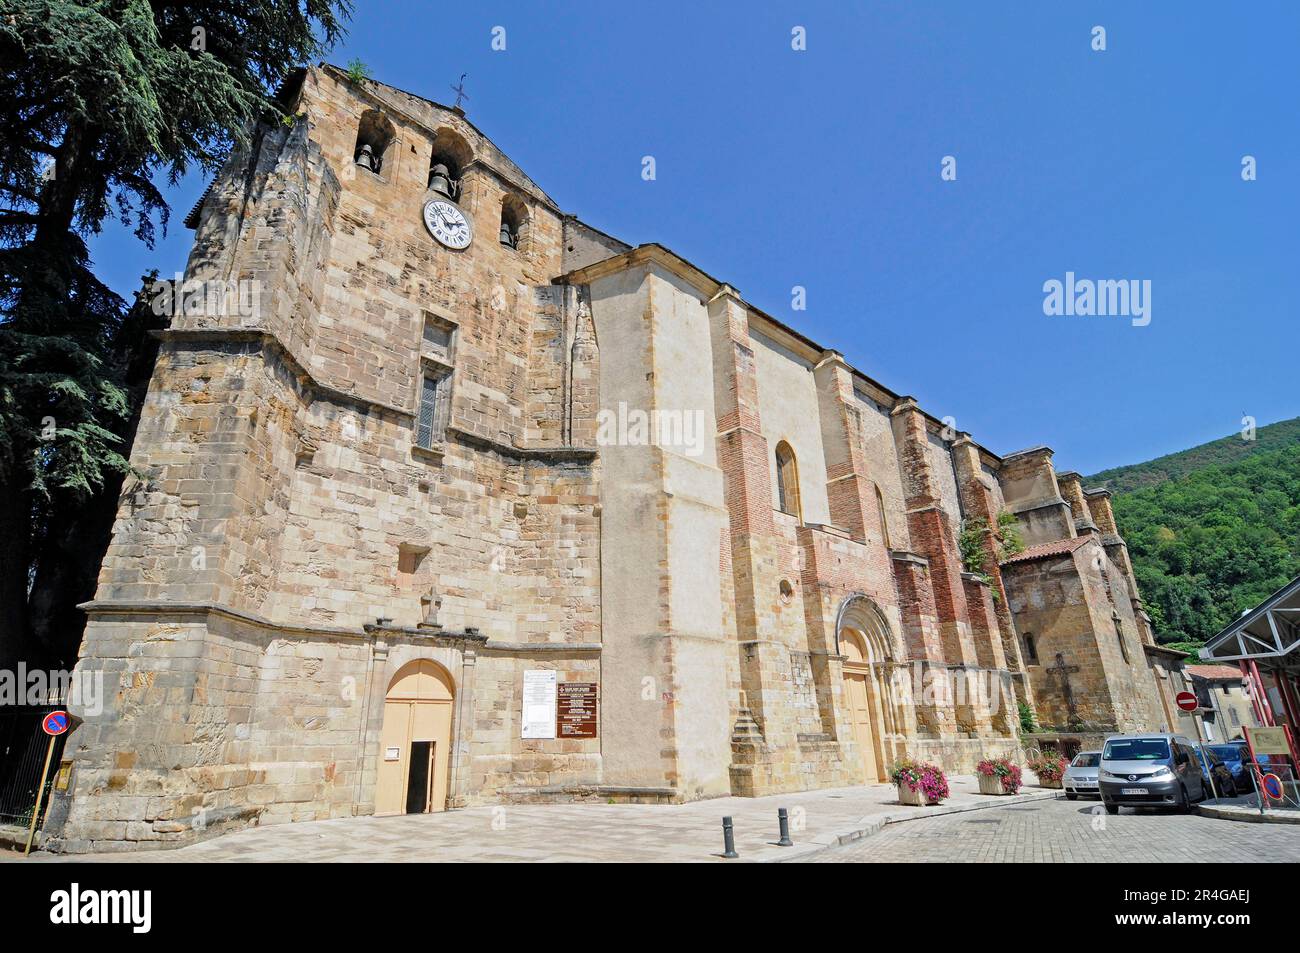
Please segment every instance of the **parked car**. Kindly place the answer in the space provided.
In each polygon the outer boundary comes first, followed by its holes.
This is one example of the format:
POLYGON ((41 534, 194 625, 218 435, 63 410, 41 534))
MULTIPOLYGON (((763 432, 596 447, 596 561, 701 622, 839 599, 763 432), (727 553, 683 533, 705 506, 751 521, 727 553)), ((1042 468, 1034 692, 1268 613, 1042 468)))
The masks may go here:
POLYGON ((1238 791, 1232 773, 1220 755, 1210 745, 1195 745, 1194 750, 1202 770, 1202 776, 1209 796, 1216 794, 1222 797, 1237 797, 1238 791))
POLYGON ((1211 750, 1221 758, 1233 776, 1234 787, 1238 795, 1249 793, 1254 790, 1254 784, 1250 774, 1252 770, 1249 766, 1250 758, 1249 748, 1244 744, 1226 743, 1209 746, 1211 750))
POLYGON ((1098 751, 1083 751, 1077 754, 1063 775, 1062 784, 1067 800, 1075 800, 1082 793, 1090 796, 1099 795, 1098 776, 1102 752, 1098 751))
MULTIPOLYGON (((1227 745, 1237 749, 1238 755, 1245 768, 1249 770, 1251 758, 1249 744, 1244 740, 1238 740, 1227 743, 1227 745)), ((1259 754, 1255 759, 1262 770, 1267 770, 1271 762, 1269 756, 1265 754, 1259 754)))
POLYGON ((1194 802, 1204 800, 1209 792, 1192 741, 1186 737, 1167 733, 1115 735, 1107 738, 1103 749, 1099 775, 1099 790, 1107 814, 1117 814, 1121 805, 1155 807, 1164 806, 1187 812, 1194 802))

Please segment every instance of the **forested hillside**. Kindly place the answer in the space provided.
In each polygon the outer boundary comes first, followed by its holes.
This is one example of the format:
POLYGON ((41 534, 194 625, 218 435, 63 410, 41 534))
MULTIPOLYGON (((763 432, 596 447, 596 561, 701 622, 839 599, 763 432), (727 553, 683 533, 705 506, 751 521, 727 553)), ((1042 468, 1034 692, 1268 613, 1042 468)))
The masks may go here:
POLYGON ((1153 459, 1143 463, 1104 470, 1088 478, 1091 485, 1103 485, 1117 493, 1124 493, 1160 484, 1169 479, 1181 477, 1208 466, 1229 464, 1260 453, 1264 453, 1300 443, 1300 417, 1257 428, 1254 440, 1244 440, 1240 434, 1235 434, 1182 451, 1153 459))
POLYGON ((1128 543, 1139 586, 1161 643, 1198 643, 1217 632, 1231 620, 1300 573, 1300 419, 1260 428, 1255 446, 1236 436, 1131 467, 1109 470, 1088 479, 1087 486, 1108 485, 1115 493, 1113 504, 1119 526, 1128 543))

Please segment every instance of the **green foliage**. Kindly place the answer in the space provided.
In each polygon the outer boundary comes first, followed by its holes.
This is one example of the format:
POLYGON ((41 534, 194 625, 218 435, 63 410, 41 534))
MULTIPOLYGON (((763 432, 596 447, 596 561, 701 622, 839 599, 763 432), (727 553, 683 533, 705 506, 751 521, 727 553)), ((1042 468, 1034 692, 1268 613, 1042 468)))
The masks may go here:
MULTIPOLYGON (((1300 574, 1300 428, 1297 420, 1259 429, 1260 444, 1268 437, 1266 446, 1229 454, 1219 441, 1162 459, 1165 473, 1179 473, 1131 492, 1115 494, 1112 502, 1119 526, 1128 543, 1137 581, 1160 642, 1192 651, 1239 615, 1300 574), (1197 465, 1195 461, 1222 459, 1230 462, 1197 465)), ((1133 474, 1118 472, 1117 483, 1132 483, 1133 474)), ((1150 476, 1146 463, 1133 469, 1150 476)))
POLYGON ((1037 726, 1036 717, 1032 707, 1026 702, 1022 700, 1018 702, 1018 712, 1020 731, 1023 733, 1033 733, 1038 730, 1037 726))
POLYGON ((1024 542, 1019 530, 1019 520, 1015 515, 1007 511, 1000 511, 997 516, 997 533, 1000 561, 1004 561, 1024 550, 1024 542))
POLYGON ((982 518, 974 518, 964 520, 958 537, 959 552, 965 571, 986 578, 986 567, 987 555, 984 545, 984 538, 988 528, 987 521, 982 518))
POLYGON ((371 70, 363 61, 358 58, 354 58, 348 62, 347 72, 350 80, 355 83, 360 83, 371 78, 371 70))
MULTIPOLYGON (((959 554, 965 571, 977 575, 986 582, 992 582, 988 572, 985 539, 989 531, 988 521, 981 517, 975 517, 963 521, 958 537, 959 554)), ((999 563, 1024 550, 1024 545, 1019 530, 1018 518, 1006 511, 1001 511, 996 518, 997 527, 993 534, 999 563)))
MULTIPOLYGON (((55 511, 65 520, 126 471, 126 445, 142 395, 127 390, 125 377, 139 351, 140 335, 122 333, 132 319, 127 304, 94 276, 85 241, 113 215, 152 248, 157 228, 167 229, 169 209, 154 179, 164 175, 173 182, 194 166, 210 172, 218 169, 234 142, 246 142, 258 121, 274 116, 268 94, 295 66, 318 57, 335 41, 350 10, 349 0, 212 0, 166 3, 137 0, 0 0, 0 251, 0 516, 10 538, 0 555, 0 660, 26 626, 24 596, 36 600, 48 520, 55 511)), ((83 548, 97 561, 100 540, 87 540, 83 548)))

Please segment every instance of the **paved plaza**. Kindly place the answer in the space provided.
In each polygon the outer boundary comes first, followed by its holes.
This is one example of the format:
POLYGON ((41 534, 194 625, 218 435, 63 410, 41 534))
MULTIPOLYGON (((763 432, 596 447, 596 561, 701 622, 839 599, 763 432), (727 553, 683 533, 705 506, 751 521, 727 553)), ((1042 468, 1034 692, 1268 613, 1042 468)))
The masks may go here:
POLYGON ((1201 816, 1123 809, 1117 816, 1107 816, 1096 801, 1067 801, 1063 799, 997 808, 975 814, 953 815, 890 825, 869 839, 833 848, 803 859, 815 862, 842 863, 941 862, 993 863, 1004 862, 1038 862, 1061 863, 1094 862, 1119 863, 1300 862, 1300 826, 1250 823, 1201 816))
POLYGON ((77 856, 33 855, 43 861, 85 860, 173 862, 287 861, 361 862, 536 861, 722 862, 722 817, 733 816, 740 862, 786 860, 823 849, 827 845, 877 832, 890 820, 944 812, 980 810, 1012 800, 1023 803, 1055 796, 1055 792, 1030 787, 1014 799, 979 795, 975 777, 950 777, 951 797, 940 807, 918 808, 899 805, 893 785, 860 786, 758 798, 720 798, 679 805, 577 804, 480 807, 435 814, 353 818, 269 826, 237 831, 181 849, 77 856), (779 848, 777 812, 781 806, 789 810, 794 847, 779 848))
MULTIPOLYGON (((877 785, 758 798, 725 798, 678 805, 571 804, 482 807, 437 814, 355 818, 260 827, 237 831, 177 850, 63 856, 37 853, 28 861, 195 862, 723 862, 802 861, 825 862, 1109 862, 1300 861, 1300 826, 1249 823, 1198 816, 1124 810, 1117 817, 1106 816, 1097 801, 1065 801, 1054 792, 1031 787, 1015 798, 980 796, 974 777, 950 778, 953 796, 941 806, 922 808, 899 806, 893 786, 877 785), (722 817, 733 816, 739 860, 722 861, 722 817), (778 847, 777 808, 789 810, 794 847, 778 847)), ((0 860, 20 860, 18 853, 0 851, 0 860)))

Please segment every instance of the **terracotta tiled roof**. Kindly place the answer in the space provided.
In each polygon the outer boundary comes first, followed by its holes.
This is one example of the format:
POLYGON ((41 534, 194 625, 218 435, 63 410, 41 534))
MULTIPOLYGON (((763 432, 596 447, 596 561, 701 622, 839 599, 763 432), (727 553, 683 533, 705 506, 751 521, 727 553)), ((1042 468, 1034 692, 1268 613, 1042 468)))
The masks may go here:
POLYGON ((1184 667, 1188 674, 1208 679, 1243 679, 1242 673, 1238 668, 1227 665, 1188 665, 1184 667))
POLYGON ((1059 540, 1032 546, 1005 560, 1003 564, 1009 564, 1029 561, 1073 552, 1090 541, 1091 537, 1086 534, 1075 538, 1059 540))

